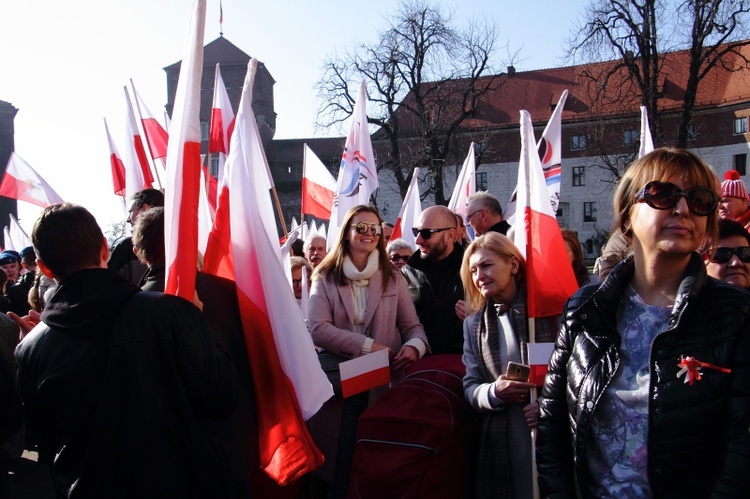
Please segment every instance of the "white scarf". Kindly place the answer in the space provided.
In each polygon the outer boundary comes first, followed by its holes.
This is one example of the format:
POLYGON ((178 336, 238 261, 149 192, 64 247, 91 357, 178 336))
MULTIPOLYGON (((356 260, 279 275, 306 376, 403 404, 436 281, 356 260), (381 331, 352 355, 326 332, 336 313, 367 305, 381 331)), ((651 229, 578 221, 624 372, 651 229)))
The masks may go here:
POLYGON ((354 328, 355 332, 364 333, 364 320, 367 304, 369 280, 379 268, 379 251, 376 249, 368 255, 367 266, 360 272, 352 262, 349 256, 344 256, 343 267, 344 274, 351 282, 354 313, 354 328))

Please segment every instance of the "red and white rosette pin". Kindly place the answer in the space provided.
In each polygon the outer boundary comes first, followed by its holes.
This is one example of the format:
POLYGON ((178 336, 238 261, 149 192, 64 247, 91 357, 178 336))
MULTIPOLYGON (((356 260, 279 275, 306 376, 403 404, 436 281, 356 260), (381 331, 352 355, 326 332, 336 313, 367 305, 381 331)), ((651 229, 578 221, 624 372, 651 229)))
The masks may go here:
POLYGON ((700 381, 702 378, 701 368, 710 369, 725 373, 731 373, 731 369, 725 368, 701 361, 691 356, 681 356, 680 362, 676 365, 681 368, 677 374, 677 378, 684 377, 684 382, 692 386, 695 381, 700 381))

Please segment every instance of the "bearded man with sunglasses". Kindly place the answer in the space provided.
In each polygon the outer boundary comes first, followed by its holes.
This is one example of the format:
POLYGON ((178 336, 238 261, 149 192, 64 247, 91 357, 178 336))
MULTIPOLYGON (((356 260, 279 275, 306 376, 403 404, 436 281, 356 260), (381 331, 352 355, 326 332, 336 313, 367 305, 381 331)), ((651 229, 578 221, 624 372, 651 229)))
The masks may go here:
POLYGON ((418 220, 417 227, 412 228, 418 249, 401 270, 407 279, 417 313, 427 335, 433 354, 461 354, 463 350, 464 291, 460 276, 460 271, 464 250, 456 241, 456 222, 453 212, 445 206, 433 206, 424 210, 418 220))
POLYGON ((715 278, 744 289, 750 290, 750 233, 737 221, 725 219, 720 219, 718 224, 719 232, 718 241, 716 245, 704 254, 704 258, 708 275, 715 278))

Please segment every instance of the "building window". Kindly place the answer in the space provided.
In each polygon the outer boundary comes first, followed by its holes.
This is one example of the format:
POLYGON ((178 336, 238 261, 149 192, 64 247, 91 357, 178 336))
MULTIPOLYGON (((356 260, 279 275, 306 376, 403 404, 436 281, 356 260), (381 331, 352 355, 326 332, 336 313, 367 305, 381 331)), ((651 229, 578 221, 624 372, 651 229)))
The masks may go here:
POLYGON ((487 172, 476 172, 476 191, 488 191, 487 178, 487 172))
POLYGON ((747 117, 743 117, 739 118, 734 118, 734 134, 736 135, 743 134, 748 132, 748 121, 747 117))
POLYGON ((739 154, 734 155, 734 169, 738 171, 740 175, 746 175, 747 157, 747 153, 739 154))
POLYGON ((571 150, 582 150, 586 149, 586 135, 572 135, 571 138, 571 150))
POLYGON ((205 141, 209 140, 209 124, 206 122, 200 122, 200 131, 201 141, 205 141))
POLYGON ((596 202, 584 202, 584 211, 583 222, 596 222, 596 202))
POLYGON ((568 226, 569 204, 564 202, 560 202, 558 206, 557 213, 556 211, 556 216, 559 226, 564 228, 568 226))
POLYGON ((594 242, 592 238, 590 238, 586 240, 586 255, 590 255, 594 253, 594 242))
POLYGON ((632 145, 640 141, 640 136, 639 131, 635 130, 626 130, 623 135, 623 145, 632 145))
POLYGON ((687 129, 688 127, 688 140, 692 141, 696 140, 697 136, 696 128, 694 123, 689 123, 687 129))
POLYGON ((213 177, 218 179, 219 171, 219 159, 218 155, 211 157, 211 161, 210 172, 213 177))
POLYGON ((578 167, 573 167, 573 181, 572 186, 585 186, 585 171, 583 166, 578 167))

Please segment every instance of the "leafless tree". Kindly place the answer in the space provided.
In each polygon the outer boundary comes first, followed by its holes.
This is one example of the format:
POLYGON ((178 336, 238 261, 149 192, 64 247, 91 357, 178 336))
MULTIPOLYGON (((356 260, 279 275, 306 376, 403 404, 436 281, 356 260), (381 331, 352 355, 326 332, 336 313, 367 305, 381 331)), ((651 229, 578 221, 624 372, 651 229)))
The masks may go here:
POLYGON ((388 28, 381 32, 377 43, 360 45, 352 52, 340 57, 335 55, 325 61, 323 74, 316 86, 322 105, 317 124, 325 128, 344 122, 353 112, 354 98, 360 81, 365 80, 368 91, 368 122, 376 127, 374 142, 382 142, 386 147, 379 148, 378 169, 388 169, 393 175, 402 197, 406 194, 415 166, 425 168, 432 179, 430 190, 439 205, 447 202, 443 188, 443 168, 466 153, 466 149, 458 150, 456 135, 466 120, 476 113, 478 99, 499 86, 492 63, 496 47, 497 29, 491 22, 473 21, 465 30, 454 27, 451 13, 422 0, 405 0, 395 15, 388 20, 388 28))
POLYGON ((727 56, 734 53, 741 57, 743 68, 748 62, 737 49, 746 44, 748 16, 750 1, 746 0, 593 0, 575 29, 573 38, 569 43, 571 60, 579 59, 586 62, 614 60, 613 64, 597 66, 602 70, 595 72, 590 70, 582 76, 589 79, 596 94, 596 100, 604 106, 615 101, 628 106, 628 100, 639 99, 639 104, 647 107, 652 133, 656 144, 666 144, 669 137, 677 136, 672 145, 686 148, 698 89, 709 72, 717 66, 728 71, 741 69, 730 64, 737 58, 727 56), (678 129, 666 131, 660 115, 660 102, 664 95, 663 80, 671 68, 666 67, 664 54, 676 50, 688 50, 689 57, 687 77, 684 83, 683 103, 678 129), (624 71, 627 76, 628 84, 622 84, 624 71))

